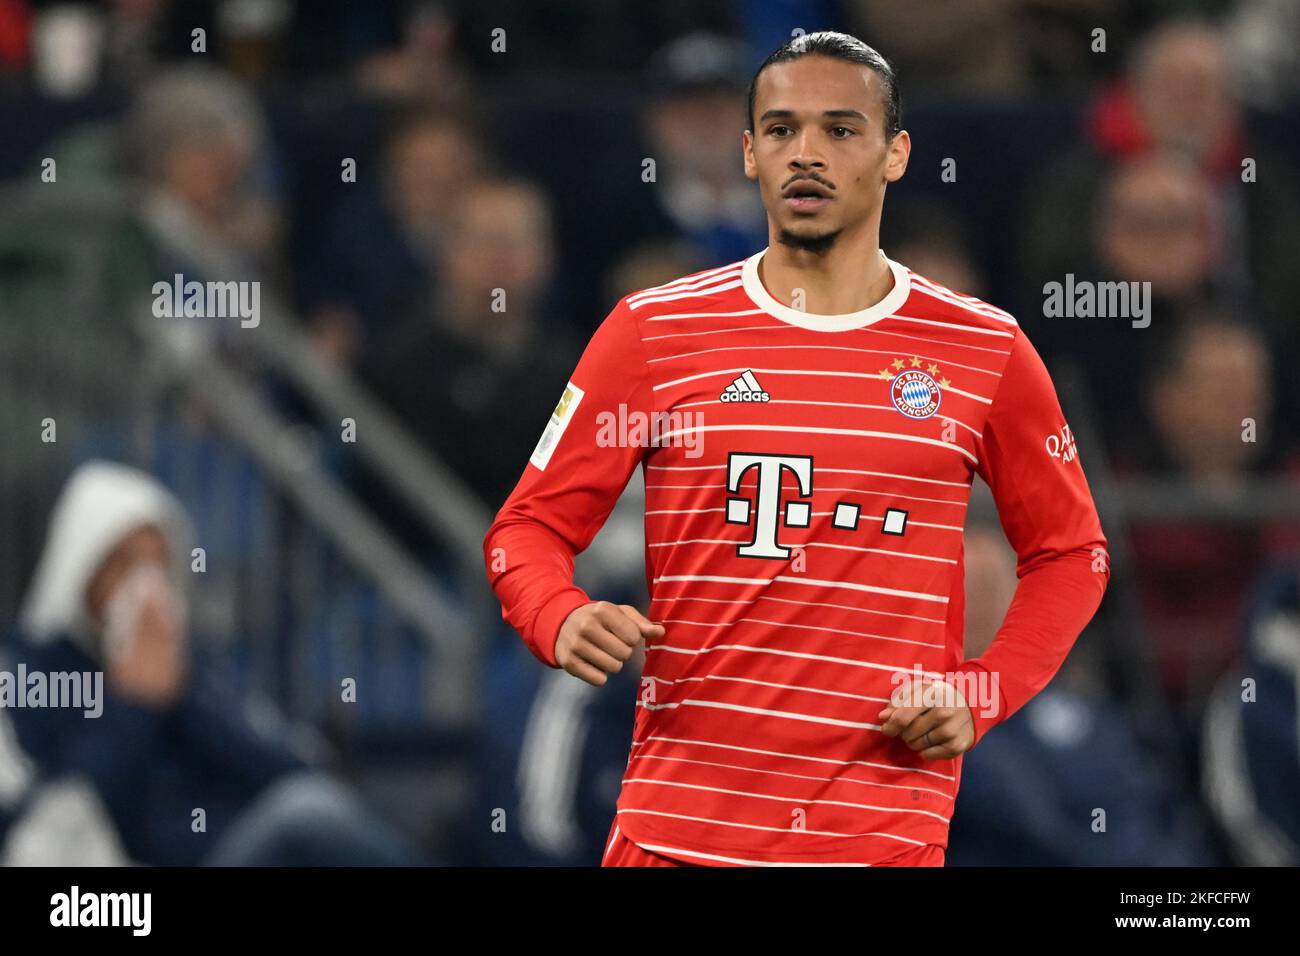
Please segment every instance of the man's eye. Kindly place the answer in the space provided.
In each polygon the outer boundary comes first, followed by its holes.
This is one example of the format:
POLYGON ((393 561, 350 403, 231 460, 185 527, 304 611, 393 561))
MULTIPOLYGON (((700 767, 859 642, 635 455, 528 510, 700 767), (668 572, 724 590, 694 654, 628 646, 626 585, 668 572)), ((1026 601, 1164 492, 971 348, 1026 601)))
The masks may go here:
POLYGON ((838 138, 845 138, 845 136, 839 135, 842 133, 846 135, 852 135, 854 131, 850 128, 842 126, 832 127, 831 133, 838 138))
POLYGON ((768 130, 769 135, 782 135, 791 131, 788 127, 781 125, 776 125, 771 127, 768 130))

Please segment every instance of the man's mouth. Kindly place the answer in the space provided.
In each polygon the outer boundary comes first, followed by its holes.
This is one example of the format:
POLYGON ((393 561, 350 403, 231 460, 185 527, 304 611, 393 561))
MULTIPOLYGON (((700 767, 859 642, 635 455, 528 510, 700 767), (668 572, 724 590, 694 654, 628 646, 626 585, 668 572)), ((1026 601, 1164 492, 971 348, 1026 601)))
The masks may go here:
POLYGON ((809 179, 800 179, 788 185, 782 192, 782 197, 790 209, 796 212, 809 213, 818 211, 832 201, 832 191, 817 181, 809 179))

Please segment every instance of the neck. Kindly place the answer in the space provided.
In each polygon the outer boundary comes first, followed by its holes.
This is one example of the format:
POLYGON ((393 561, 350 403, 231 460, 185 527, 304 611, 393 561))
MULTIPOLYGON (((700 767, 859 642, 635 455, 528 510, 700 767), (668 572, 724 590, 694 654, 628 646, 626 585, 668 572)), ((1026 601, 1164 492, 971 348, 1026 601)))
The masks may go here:
POLYGON ((837 238, 831 248, 819 254, 781 244, 775 224, 769 223, 769 247, 759 263, 759 276, 769 293, 780 302, 813 314, 834 315, 857 312, 877 304, 891 291, 894 282, 892 272, 880 254, 878 222, 872 222, 855 232, 846 229, 837 238), (795 302, 796 290, 802 290, 802 305, 795 302))

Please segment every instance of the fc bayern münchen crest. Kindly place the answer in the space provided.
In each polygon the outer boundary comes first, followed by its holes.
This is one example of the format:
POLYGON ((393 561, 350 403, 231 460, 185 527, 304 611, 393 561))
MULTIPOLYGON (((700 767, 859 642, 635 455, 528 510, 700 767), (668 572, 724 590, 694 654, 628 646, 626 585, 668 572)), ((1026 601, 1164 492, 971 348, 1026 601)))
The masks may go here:
POLYGON ((924 419, 935 415, 941 400, 941 393, 939 385, 931 375, 919 369, 908 369, 897 374, 893 379, 890 386, 890 396, 896 409, 911 419, 924 419))

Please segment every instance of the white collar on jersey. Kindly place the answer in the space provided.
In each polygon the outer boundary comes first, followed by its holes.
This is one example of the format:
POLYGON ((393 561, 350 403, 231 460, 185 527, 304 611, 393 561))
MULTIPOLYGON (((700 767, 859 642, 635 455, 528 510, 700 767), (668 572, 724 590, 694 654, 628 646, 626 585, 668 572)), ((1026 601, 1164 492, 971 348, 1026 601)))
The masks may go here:
POLYGON ((809 313, 785 305, 778 301, 765 289, 758 273, 759 260, 767 252, 766 248, 745 260, 742 269, 742 282, 744 290, 756 305, 777 318, 790 324, 815 331, 830 332, 845 331, 865 327, 891 315, 906 301, 910 292, 910 283, 907 268, 888 258, 881 249, 880 254, 888 264, 894 276, 894 286, 882 300, 874 305, 856 312, 830 315, 809 313))

